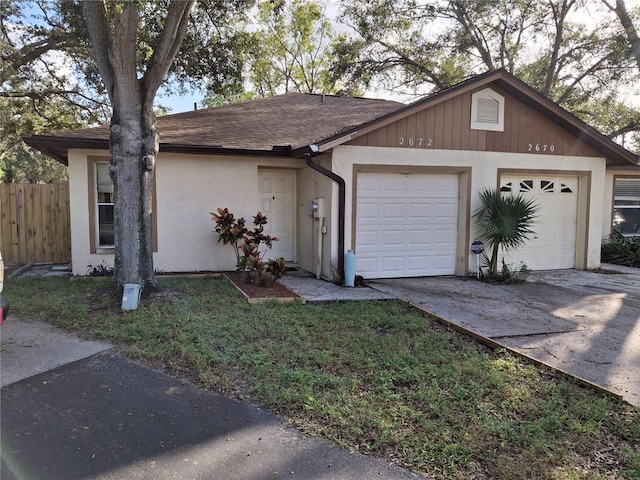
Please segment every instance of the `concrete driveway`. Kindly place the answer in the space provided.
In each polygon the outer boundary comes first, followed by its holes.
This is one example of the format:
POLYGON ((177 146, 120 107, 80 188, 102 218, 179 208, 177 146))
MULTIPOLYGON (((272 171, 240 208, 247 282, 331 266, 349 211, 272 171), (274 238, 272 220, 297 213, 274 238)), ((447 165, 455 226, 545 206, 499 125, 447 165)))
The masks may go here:
POLYGON ((405 300, 431 313, 544 363, 591 382, 622 397, 631 404, 640 407, 640 269, 604 265, 599 272, 570 270, 533 272, 524 283, 512 285, 487 284, 471 278, 455 277, 434 277, 367 281, 370 286, 380 291, 405 300))

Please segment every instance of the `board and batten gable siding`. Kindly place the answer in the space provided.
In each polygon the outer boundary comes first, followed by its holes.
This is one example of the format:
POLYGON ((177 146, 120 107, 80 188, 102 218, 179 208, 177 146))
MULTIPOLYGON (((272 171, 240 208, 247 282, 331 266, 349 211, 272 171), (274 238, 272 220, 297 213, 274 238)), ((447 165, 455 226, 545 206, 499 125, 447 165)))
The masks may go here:
POLYGON ((473 91, 469 91, 424 108, 396 121, 370 131, 364 130, 355 134, 347 144, 361 146, 394 147, 416 149, 430 149, 488 151, 511 153, 525 153, 588 157, 602 157, 601 153, 592 148, 539 112, 493 85, 488 85, 491 89, 505 97, 504 116, 504 131, 495 131, 471 129, 471 106, 473 91))

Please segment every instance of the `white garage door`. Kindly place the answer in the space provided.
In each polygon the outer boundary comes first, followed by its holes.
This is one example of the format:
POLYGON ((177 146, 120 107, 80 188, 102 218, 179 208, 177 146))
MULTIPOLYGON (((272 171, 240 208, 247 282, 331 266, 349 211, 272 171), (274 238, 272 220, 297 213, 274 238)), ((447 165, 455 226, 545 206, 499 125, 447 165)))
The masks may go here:
POLYGON ((384 278, 447 275, 455 274, 458 224, 458 175, 433 174, 360 173, 357 178, 356 235, 357 274, 367 278, 384 278))
POLYGON ((503 176, 501 180, 501 191, 519 193, 532 198, 537 202, 540 208, 538 215, 532 229, 536 233, 523 249, 505 255, 506 262, 517 268, 522 261, 529 268, 535 270, 575 268, 575 262, 577 230, 578 192, 578 178, 561 176, 519 176, 503 176))

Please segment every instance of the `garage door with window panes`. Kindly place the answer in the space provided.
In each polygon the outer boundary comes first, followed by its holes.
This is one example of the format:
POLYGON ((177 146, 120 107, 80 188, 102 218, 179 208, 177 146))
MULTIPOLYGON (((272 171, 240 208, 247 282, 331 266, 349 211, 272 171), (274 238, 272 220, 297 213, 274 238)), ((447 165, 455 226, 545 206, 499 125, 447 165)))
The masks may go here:
POLYGON ((616 178, 614 188, 614 202, 613 231, 620 233, 625 236, 640 236, 640 179, 628 179, 616 178))
POLYGON ((534 200, 539 207, 538 214, 532 226, 534 233, 524 247, 517 251, 504 253, 505 262, 513 268, 518 268, 521 262, 531 269, 542 270, 574 268, 577 236, 578 186, 578 178, 567 176, 550 176, 534 175, 526 176, 504 175, 501 179, 501 193, 506 194, 521 194, 534 200))

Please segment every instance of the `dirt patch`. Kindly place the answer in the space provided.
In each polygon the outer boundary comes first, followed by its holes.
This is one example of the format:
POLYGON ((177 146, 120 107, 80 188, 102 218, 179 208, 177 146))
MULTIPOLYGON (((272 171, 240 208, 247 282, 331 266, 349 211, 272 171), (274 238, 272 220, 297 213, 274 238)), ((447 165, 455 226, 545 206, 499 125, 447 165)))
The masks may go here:
POLYGON ((299 295, 277 281, 271 282, 263 286, 259 286, 248 282, 244 273, 242 272, 227 272, 226 275, 237 288, 244 293, 247 298, 251 301, 253 299, 288 299, 299 298, 299 295))
POLYGON ((614 270, 602 268, 596 268, 598 269, 594 269, 588 270, 588 271, 599 274, 610 275, 614 275, 621 274, 622 272, 614 270))

